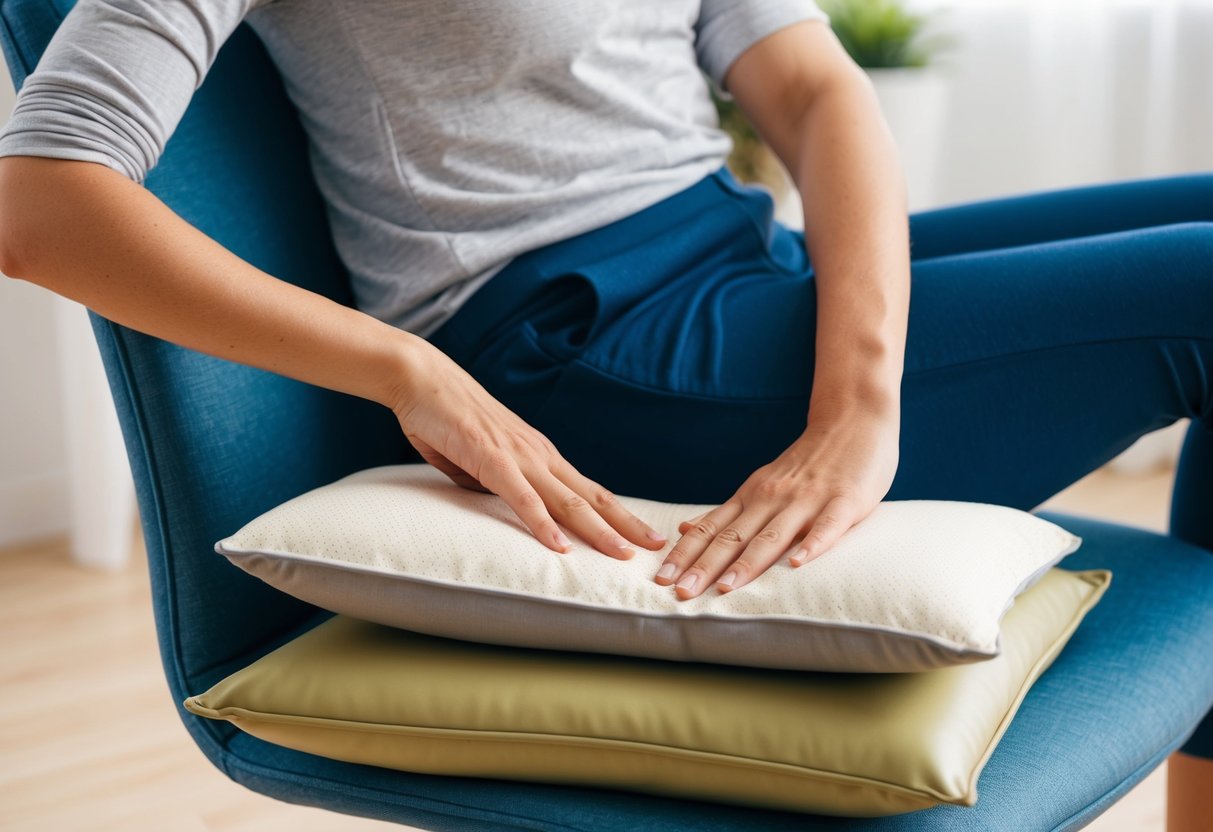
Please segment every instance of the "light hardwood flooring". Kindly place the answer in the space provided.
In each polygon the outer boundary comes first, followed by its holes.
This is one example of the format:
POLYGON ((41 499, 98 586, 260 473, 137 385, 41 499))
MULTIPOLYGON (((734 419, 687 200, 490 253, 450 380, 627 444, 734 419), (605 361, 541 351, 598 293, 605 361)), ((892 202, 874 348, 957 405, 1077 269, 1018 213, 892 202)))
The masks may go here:
MULTIPOLYGON (((187 736, 171 704, 156 650, 145 562, 139 545, 128 570, 118 574, 92 573, 71 564, 64 539, 53 539, 0 552, 0 831, 42 832, 364 832, 407 828, 280 803, 231 783, 205 760, 187 736)), ((1126 477, 1102 468, 1048 501, 1044 506, 1164 530, 1173 471, 1126 477)), ((1088 828, 1100 832, 1162 832, 1166 773, 1162 768, 1088 828)))

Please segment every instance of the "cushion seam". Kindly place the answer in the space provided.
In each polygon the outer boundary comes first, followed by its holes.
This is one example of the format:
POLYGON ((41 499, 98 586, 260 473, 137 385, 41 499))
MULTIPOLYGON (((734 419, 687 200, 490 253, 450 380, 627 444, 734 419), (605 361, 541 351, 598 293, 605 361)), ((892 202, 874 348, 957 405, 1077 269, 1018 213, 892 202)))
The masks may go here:
POLYGON ((300 715, 275 714, 238 707, 210 709, 198 702, 198 696, 186 700, 214 714, 208 718, 224 718, 229 715, 270 724, 280 724, 327 730, 349 730, 386 736, 433 732, 438 734, 471 733, 487 739, 544 745, 557 743, 572 747, 594 747, 620 745, 629 750, 682 759, 693 757, 697 762, 750 771, 754 769, 773 769, 795 776, 815 778, 828 783, 852 786, 870 786, 886 790, 893 795, 936 800, 953 805, 963 805, 964 796, 947 795, 932 788, 915 788, 860 775, 849 774, 789 763, 716 752, 606 737, 585 737, 566 734, 544 734, 537 732, 517 732, 470 728, 453 728, 377 723, 300 715))
POLYGON ((1068 644, 1087 615, 1102 598, 1111 582, 1111 573, 1106 570, 1085 570, 1081 572, 1071 572, 1090 586, 1087 596, 1075 610, 1068 624, 1056 637, 1048 649, 1039 657, 1025 677, 1016 696, 1008 706, 1007 710, 991 737, 989 743, 970 774, 968 785, 970 793, 976 793, 977 779, 994 752, 1028 694, 1068 644))
MULTIPOLYGON (((384 578, 403 583, 434 585, 458 591, 514 599, 521 599, 556 608, 573 608, 605 614, 625 615, 629 618, 643 618, 673 621, 713 620, 734 623, 757 623, 761 622, 794 623, 893 636, 915 641, 925 641, 959 656, 994 657, 1000 653, 996 643, 992 652, 969 647, 924 632, 839 620, 812 618, 794 613, 775 615, 728 615, 717 613, 680 614, 616 608, 537 595, 530 595, 489 587, 474 587, 466 583, 406 575, 390 570, 377 570, 350 563, 340 563, 298 553, 268 549, 235 549, 222 546, 222 542, 215 546, 219 553, 238 560, 247 555, 259 555, 304 563, 319 569, 328 569, 384 578)), ((1070 552, 1065 552, 1036 569, 1030 577, 1038 578, 1061 562, 1070 552)), ((1002 614, 1010 609, 1009 603, 1002 614)))

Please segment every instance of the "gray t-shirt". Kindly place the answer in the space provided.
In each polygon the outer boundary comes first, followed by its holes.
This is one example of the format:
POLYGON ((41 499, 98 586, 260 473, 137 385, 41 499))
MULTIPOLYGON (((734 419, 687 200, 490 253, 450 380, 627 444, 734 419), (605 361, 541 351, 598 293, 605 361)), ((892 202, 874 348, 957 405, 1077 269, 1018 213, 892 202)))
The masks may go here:
POLYGON ((308 134, 312 168, 326 203, 337 250, 350 273, 357 306, 373 316, 424 337, 434 332, 486 281, 519 253, 613 222, 678 192, 722 165, 732 145, 718 125, 704 73, 719 86, 732 62, 754 42, 796 21, 826 17, 810 0, 264 0, 78 0, 21 90, 11 119, 0 133, 0 155, 32 155, 100 162, 141 183, 152 168, 223 43, 245 19, 266 45, 308 134))

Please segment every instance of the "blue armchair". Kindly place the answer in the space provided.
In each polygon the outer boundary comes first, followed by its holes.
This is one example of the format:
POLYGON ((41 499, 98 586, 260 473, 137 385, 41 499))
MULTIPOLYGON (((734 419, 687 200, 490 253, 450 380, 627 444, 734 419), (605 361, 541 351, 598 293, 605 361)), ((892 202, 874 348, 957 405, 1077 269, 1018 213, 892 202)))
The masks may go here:
MULTIPOLYGON (((440 830, 779 830, 1006 830, 1010 832, 1078 829, 1092 820, 1183 744, 1209 755, 1213 718, 1206 719, 1199 740, 1190 739, 1213 702, 1213 558, 1211 552, 1173 537, 1053 512, 1039 513, 1084 537, 1084 546, 1064 564, 1069 568, 1110 567, 1117 578, 1102 603, 1089 615, 1062 655, 1031 691, 979 780, 979 803, 973 808, 948 806, 882 819, 827 818, 589 788, 408 773, 338 762, 270 745, 223 724, 178 711, 192 739, 221 771, 252 790, 286 801, 440 830)), ((146 537, 160 649, 172 696, 177 703, 325 619, 327 613, 286 596, 238 570, 212 551, 213 543, 279 502, 363 467, 421 460, 403 439, 389 410, 370 403, 177 347, 91 315, 124 433, 146 537)), ((306 139, 276 71, 254 33, 243 24, 229 40, 146 184, 179 215, 263 270, 351 305, 347 275, 330 242, 323 204, 308 169, 306 139)), ((72 0, 0 0, 4 54, 18 86, 32 70, 72 0)), ((1213 442, 1194 427, 1188 441, 1213 442)))

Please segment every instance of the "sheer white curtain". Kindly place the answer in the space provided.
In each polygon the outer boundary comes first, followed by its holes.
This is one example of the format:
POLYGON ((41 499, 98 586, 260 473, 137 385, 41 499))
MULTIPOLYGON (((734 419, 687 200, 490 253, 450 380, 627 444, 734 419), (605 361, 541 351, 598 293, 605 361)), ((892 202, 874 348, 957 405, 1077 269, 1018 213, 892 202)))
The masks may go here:
MULTIPOLYGON (((1068 186, 1213 169, 1213 0, 916 0, 917 9, 938 14, 932 26, 956 40, 940 63, 949 78, 949 102, 928 203, 917 208, 1068 186)), ((1187 420, 1147 435, 1112 462, 1113 469, 1139 472, 1175 461, 1187 420)))
POLYGON ((950 34, 956 43, 940 60, 950 80, 950 97, 932 201, 938 204, 1079 184, 1213 169, 1213 0, 916 0, 915 7, 937 15, 932 28, 950 34))

